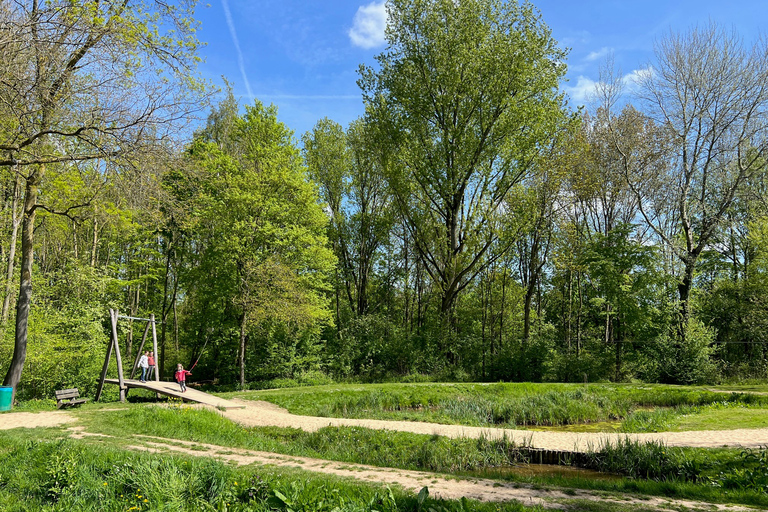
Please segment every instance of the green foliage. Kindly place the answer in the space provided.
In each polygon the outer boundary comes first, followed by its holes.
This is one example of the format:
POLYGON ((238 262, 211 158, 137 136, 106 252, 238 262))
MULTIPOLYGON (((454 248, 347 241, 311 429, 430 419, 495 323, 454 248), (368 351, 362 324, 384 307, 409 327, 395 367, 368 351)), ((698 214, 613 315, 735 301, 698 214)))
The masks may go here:
POLYGON ((361 68, 360 84, 367 106, 367 116, 374 130, 385 177, 422 263, 441 293, 439 310, 447 319, 460 291, 467 287, 473 277, 509 247, 509 242, 498 245, 507 208, 503 206, 513 187, 532 171, 533 164, 565 121, 562 97, 555 91, 565 69, 560 63, 566 52, 560 50, 530 4, 475 0, 463 2, 410 0, 396 0, 389 5, 388 50, 377 57, 378 68, 361 68))
MULTIPOLYGON (((39 289, 36 306, 30 317, 28 351, 24 373, 17 392, 20 399, 36 397, 52 398, 56 389, 79 388, 82 397, 93 393, 103 364, 108 335, 104 327, 104 311, 113 305, 116 282, 96 270, 71 260, 64 267, 35 279, 39 289)), ((8 362, 13 345, 13 330, 7 327, 4 331, 5 338, 0 344, 0 360, 8 362)))
POLYGON ((424 403, 402 395, 379 392, 372 392, 357 398, 346 399, 340 398, 331 406, 318 411, 323 415, 347 417, 365 417, 378 411, 404 411, 428 407, 431 421, 475 425, 500 425, 509 427, 532 425, 561 425, 621 418, 629 412, 630 402, 622 397, 615 398, 609 394, 578 389, 570 391, 553 391, 513 398, 470 395, 460 395, 455 398, 437 400, 424 403))
POLYGON ((691 319, 688 324, 685 339, 681 342, 676 336, 670 335, 659 337, 657 348, 658 378, 661 382, 681 384, 696 384, 716 381, 718 377, 718 370, 713 358, 715 351, 715 330, 704 325, 696 319, 691 319))
POLYGON ((690 457, 681 449, 668 447, 659 442, 640 442, 627 439, 621 439, 612 445, 605 445, 597 451, 589 453, 587 466, 601 471, 621 474, 636 478, 661 481, 695 481, 700 477, 703 467, 700 461, 694 457, 690 457))
POLYGON ((611 346, 607 345, 601 340, 590 339, 584 341, 581 349, 578 353, 572 348, 568 351, 568 347, 556 348, 551 348, 544 363, 545 367, 544 380, 551 382, 595 382, 605 379, 614 368, 615 357, 611 346))
POLYGON ((365 378, 380 379, 389 375, 406 373, 413 367, 414 351, 402 328, 384 316, 371 314, 352 319, 346 328, 340 332, 338 345, 341 350, 337 350, 332 363, 339 373, 345 375, 342 367, 346 369, 346 375, 357 375, 365 378))
POLYGON ((712 479, 713 483, 727 489, 753 490, 759 492, 768 493, 768 450, 764 447, 760 449, 746 449, 740 453, 741 463, 741 467, 734 468, 730 471, 721 471, 718 476, 712 479))
MULTIPOLYGON (((233 111, 233 105, 224 104, 212 114, 207 130, 201 133, 189 149, 193 172, 183 176, 173 176, 169 184, 173 193, 185 201, 191 211, 184 228, 197 242, 193 250, 194 263, 182 277, 188 294, 184 307, 184 328, 190 335, 218 339, 212 350, 224 354, 238 354, 242 359, 242 374, 244 379, 286 377, 317 366, 319 326, 330 319, 326 297, 327 277, 335 261, 324 234, 326 221, 313 186, 307 179, 290 131, 278 120, 275 106, 266 107, 258 101, 238 117, 233 111), (245 355, 245 344, 253 348, 245 355)), ((234 368, 220 370, 218 376, 231 383, 235 378, 234 368)))

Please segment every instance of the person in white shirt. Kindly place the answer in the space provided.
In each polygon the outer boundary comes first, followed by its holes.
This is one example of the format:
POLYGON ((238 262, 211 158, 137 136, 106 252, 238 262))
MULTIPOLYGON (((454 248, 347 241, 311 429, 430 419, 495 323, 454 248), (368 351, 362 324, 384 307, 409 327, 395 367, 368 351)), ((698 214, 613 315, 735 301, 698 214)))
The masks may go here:
POLYGON ((140 382, 146 382, 146 378, 148 371, 149 366, 148 359, 148 352, 144 352, 140 358, 138 364, 142 372, 140 382))

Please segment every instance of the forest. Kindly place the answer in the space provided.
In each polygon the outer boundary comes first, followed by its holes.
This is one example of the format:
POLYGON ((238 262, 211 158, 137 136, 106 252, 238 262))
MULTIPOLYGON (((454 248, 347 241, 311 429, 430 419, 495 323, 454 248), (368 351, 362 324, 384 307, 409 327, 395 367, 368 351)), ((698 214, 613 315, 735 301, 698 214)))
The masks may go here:
MULTIPOLYGON (((361 66, 358 83, 366 114, 345 128, 330 113, 305 134, 297 134, 279 120, 279 105, 240 102, 229 87, 217 92, 199 76, 193 2, 0 1, 0 296, 0 371, 19 398, 51 397, 55 389, 78 387, 82 394, 93 394, 109 339, 109 308, 137 318, 157 317, 160 378, 170 379, 177 362, 195 368, 193 380, 226 388, 277 387, 284 383, 415 381, 651 382, 685 384, 765 379, 768 371, 768 39, 746 43, 736 31, 712 23, 658 40, 654 62, 630 81, 607 59, 590 105, 575 107, 562 90, 568 56, 533 5, 495 0, 390 0, 386 48, 371 67, 361 66)), ((144 324, 121 320, 120 339, 129 362, 135 357, 144 324)))

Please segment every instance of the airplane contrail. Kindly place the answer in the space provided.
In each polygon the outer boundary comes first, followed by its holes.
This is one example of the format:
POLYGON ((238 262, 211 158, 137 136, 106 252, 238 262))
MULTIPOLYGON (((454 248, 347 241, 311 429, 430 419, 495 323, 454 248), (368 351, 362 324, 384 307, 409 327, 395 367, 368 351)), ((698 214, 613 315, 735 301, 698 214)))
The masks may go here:
POLYGON ((246 90, 251 100, 254 98, 246 73, 243 57, 240 47, 236 31, 227 0, 221 0, 229 30, 237 53, 239 67, 245 84, 246 90))

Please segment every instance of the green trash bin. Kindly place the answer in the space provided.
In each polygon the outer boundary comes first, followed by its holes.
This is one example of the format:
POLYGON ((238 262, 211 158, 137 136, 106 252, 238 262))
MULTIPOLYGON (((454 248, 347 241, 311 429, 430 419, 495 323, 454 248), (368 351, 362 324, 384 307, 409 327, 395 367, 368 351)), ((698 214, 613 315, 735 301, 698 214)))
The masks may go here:
POLYGON ((5 411, 10 411, 12 407, 13 387, 0 387, 0 412, 5 411))

